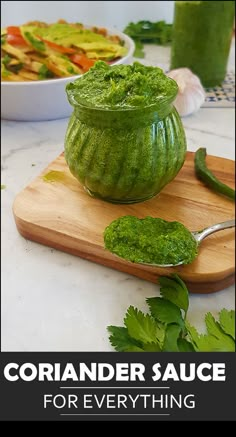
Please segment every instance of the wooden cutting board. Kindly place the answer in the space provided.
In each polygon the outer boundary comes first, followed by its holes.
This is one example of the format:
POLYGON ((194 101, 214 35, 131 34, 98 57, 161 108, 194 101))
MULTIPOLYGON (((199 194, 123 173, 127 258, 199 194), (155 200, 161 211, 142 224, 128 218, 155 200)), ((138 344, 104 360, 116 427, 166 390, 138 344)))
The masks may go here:
MULTIPOLYGON (((185 163, 175 180, 165 187, 161 194, 148 201, 131 205, 117 205, 93 198, 88 195, 80 184, 71 174, 66 164, 63 153, 57 158, 32 182, 21 192, 17 196, 14 202, 13 211, 18 231, 26 238, 40 243, 136 276, 156 283, 159 275, 167 275, 176 272, 185 280, 190 291, 196 293, 209 293, 224 289, 235 282, 234 229, 225 230, 210 236, 202 242, 198 258, 191 265, 168 268, 161 268, 137 265, 119 258, 104 250, 103 243, 103 231, 110 222, 123 215, 134 215, 140 218, 147 216, 159 217, 170 221, 175 220, 180 221, 191 230, 198 230, 213 224, 234 218, 234 202, 213 192, 196 179, 194 172, 194 154, 188 151, 185 163), (43 176, 52 170, 63 172, 61 180, 56 182, 45 182, 43 176)), ((209 167, 221 181, 233 187, 235 178, 234 167, 234 161, 212 156, 207 156, 207 163, 209 167)))

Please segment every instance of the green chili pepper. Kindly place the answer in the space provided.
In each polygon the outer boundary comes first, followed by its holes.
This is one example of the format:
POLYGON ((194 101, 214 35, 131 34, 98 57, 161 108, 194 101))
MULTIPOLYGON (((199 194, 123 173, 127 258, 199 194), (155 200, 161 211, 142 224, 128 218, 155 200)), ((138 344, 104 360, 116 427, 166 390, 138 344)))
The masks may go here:
POLYGON ((206 148, 200 148, 196 151, 194 160, 195 170, 197 177, 204 182, 204 183, 215 191, 228 197, 233 200, 235 200, 235 190, 223 183, 215 177, 215 175, 207 168, 206 161, 206 148))

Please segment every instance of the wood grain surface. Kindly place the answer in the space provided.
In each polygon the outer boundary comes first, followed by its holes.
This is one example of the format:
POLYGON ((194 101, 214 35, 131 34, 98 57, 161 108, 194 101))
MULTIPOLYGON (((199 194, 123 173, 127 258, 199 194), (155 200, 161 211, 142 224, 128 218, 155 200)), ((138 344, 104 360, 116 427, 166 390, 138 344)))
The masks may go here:
MULTIPOLYGON (((185 164, 173 182, 167 185, 159 195, 152 199, 141 203, 129 205, 116 205, 89 196, 78 181, 71 174, 66 164, 63 154, 56 158, 39 176, 17 195, 13 207, 13 211, 18 231, 26 238, 51 247, 79 256, 86 259, 139 277, 152 282, 157 282, 158 277, 162 275, 168 275, 174 272, 179 274, 186 283, 190 291, 196 293, 209 293, 224 289, 235 282, 235 253, 234 249, 235 235, 235 230, 231 229, 219 232, 206 238, 201 244, 198 258, 190 265, 168 268, 160 268, 140 265, 131 263, 113 255, 103 248, 103 231, 110 222, 123 215, 134 215, 142 218, 146 216, 159 217, 170 221, 175 220, 182 222, 190 231, 199 230, 210 225, 234 218, 235 206, 234 202, 212 191, 196 178, 194 171, 194 154, 188 151, 185 164), (43 180, 43 176, 52 170, 63 172, 63 177, 61 181, 48 183, 43 180)), ((235 172, 234 161, 212 156, 207 156, 207 165, 222 182, 234 188, 235 172)))

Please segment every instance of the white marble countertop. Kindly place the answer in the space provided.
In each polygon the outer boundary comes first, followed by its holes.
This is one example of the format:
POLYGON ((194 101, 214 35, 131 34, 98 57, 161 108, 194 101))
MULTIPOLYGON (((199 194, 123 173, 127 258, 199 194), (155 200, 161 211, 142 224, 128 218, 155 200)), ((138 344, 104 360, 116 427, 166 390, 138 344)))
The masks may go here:
MULTIPOLYGON (((7 186, 2 192, 2 351, 112 351, 106 329, 106 325, 123 325, 123 318, 129 305, 133 305, 147 312, 145 298, 159 295, 159 286, 134 277, 26 240, 17 233, 12 213, 12 206, 15 195, 32 180, 62 151, 65 132, 68 119, 45 122, 13 122, 2 120, 2 183, 7 186)), ((231 108, 202 108, 196 114, 183 119, 189 150, 194 151, 201 145, 207 147, 207 153, 235 160, 234 149, 234 120, 235 110, 231 108)), ((216 293, 207 295, 190 295, 189 321, 201 330, 205 313, 210 310, 215 316, 222 307, 233 309, 235 302, 235 285, 216 293)), ((159 48, 148 47, 146 61, 158 64, 164 64, 169 53, 159 48)))

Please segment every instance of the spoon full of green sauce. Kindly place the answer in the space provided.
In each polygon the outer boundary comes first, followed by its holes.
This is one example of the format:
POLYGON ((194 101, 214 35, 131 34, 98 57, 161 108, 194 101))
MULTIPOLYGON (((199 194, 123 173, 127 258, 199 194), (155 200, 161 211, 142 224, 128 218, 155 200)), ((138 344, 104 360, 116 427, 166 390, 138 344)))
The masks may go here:
POLYGON ((203 239, 213 233, 229 228, 235 227, 235 220, 231 220, 221 223, 216 224, 198 231, 190 232, 182 223, 175 221, 170 222, 159 218, 148 217, 141 219, 134 216, 124 216, 115 220, 107 226, 104 232, 104 238, 105 248, 114 254, 129 261, 145 265, 160 267, 172 267, 192 263, 198 255, 198 248, 203 239))

